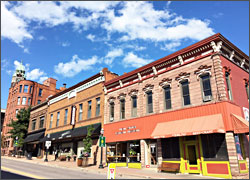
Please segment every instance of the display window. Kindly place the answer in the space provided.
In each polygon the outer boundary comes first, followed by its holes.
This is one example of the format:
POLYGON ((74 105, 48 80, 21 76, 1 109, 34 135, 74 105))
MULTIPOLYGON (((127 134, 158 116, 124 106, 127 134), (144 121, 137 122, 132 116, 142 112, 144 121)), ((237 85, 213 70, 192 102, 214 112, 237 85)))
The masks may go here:
POLYGON ((132 141, 134 142, 129 142, 128 145, 128 151, 129 149, 128 153, 129 151, 128 156, 128 163, 139 162, 141 161, 140 145, 140 142, 138 141, 132 141))
POLYGON ((242 138, 243 137, 237 134, 235 134, 235 141, 237 156, 238 160, 244 160, 245 159, 245 155, 243 151, 245 149, 243 147, 243 143, 240 143, 243 141, 241 140, 242 138))
POLYGON ((127 152, 127 143, 118 143, 114 144, 108 144, 107 149, 107 161, 110 162, 126 162, 127 152))

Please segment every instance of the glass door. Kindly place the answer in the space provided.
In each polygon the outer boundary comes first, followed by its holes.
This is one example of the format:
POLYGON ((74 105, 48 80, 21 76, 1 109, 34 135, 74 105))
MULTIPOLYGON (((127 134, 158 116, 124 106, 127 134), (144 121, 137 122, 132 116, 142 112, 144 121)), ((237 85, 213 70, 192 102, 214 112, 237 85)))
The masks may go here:
POLYGON ((156 147, 156 143, 152 143, 154 144, 150 144, 150 157, 151 165, 157 165, 157 150, 156 152, 157 148, 156 147))

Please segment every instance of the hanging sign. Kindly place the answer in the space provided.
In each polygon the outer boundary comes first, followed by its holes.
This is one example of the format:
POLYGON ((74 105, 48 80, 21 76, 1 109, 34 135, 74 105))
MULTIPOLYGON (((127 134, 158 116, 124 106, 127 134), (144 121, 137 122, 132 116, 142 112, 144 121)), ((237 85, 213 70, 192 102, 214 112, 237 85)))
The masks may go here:
POLYGON ((106 139, 105 141, 106 138, 103 136, 100 136, 99 141, 99 147, 105 147, 105 143, 106 139))
POLYGON ((115 179, 116 168, 116 164, 114 163, 110 163, 108 167, 108 175, 107 179, 115 179))
POLYGON ((75 125, 75 121, 76 111, 76 106, 73 105, 71 108, 71 123, 69 124, 74 125, 75 125))
POLYGON ((47 141, 46 140, 45 145, 47 148, 48 150, 51 145, 51 141, 47 141))

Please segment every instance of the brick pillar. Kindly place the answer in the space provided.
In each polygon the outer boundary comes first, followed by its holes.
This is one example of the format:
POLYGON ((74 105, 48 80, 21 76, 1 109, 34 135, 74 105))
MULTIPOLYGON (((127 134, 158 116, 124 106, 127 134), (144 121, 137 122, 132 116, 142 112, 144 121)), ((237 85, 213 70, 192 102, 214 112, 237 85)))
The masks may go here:
POLYGON ((221 64, 220 53, 216 53, 211 56, 211 58, 213 62, 214 72, 215 76, 215 80, 217 88, 217 100, 222 101, 228 100, 227 99, 226 88, 224 83, 223 68, 221 64))
POLYGON ((145 140, 140 140, 141 154, 141 167, 145 167, 145 140))
POLYGON ((157 139, 157 153, 158 165, 162 163, 162 152, 161 139, 157 139))
POLYGON ((226 141, 228 153, 229 160, 231 172, 233 178, 239 174, 239 164, 238 162, 236 148, 235 141, 233 132, 228 132, 224 135, 226 136, 226 141))

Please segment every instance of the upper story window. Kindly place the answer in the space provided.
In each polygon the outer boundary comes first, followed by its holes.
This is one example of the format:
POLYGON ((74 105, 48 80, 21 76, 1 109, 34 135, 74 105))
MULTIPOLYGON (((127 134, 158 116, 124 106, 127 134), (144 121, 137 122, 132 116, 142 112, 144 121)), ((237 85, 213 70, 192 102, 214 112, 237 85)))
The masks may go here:
POLYGON ((164 106, 165 104, 165 109, 171 109, 171 90, 170 85, 166 85, 168 86, 163 87, 164 91, 164 96, 165 101, 164 104, 165 102, 164 106))
POLYGON ((82 104, 79 104, 79 121, 82 120, 82 104))
POLYGON ((24 93, 28 93, 28 85, 24 85, 24 93))
POLYGON ((110 105, 110 121, 111 123, 114 119, 114 102, 111 102, 110 105))
POLYGON ((188 80, 183 80, 185 81, 180 82, 182 86, 182 91, 183 103, 184 107, 186 105, 190 105, 191 104, 190 99, 189 88, 189 84, 188 80))
POLYGON ((50 128, 52 128, 53 118, 53 114, 51 114, 50 121, 49 129, 50 128))
POLYGON ((39 92, 39 96, 42 96, 42 89, 40 87, 39 92))
POLYGON ((16 109, 16 116, 17 116, 19 109, 16 109))
POLYGON ((247 95, 248 101, 249 99, 249 83, 245 83, 245 87, 247 95))
POLYGON ((133 96, 131 97, 132 103, 132 110, 131 115, 132 117, 136 117, 137 115, 137 96, 133 96))
POLYGON ((212 93, 210 81, 210 75, 208 74, 206 74, 200 77, 201 79, 202 92, 203 100, 204 102, 212 100, 212 93))
POLYGON ((22 105, 25 105, 26 104, 26 100, 27 98, 26 97, 22 97, 22 105))
POLYGON ((30 86, 30 90, 29 93, 32 93, 33 87, 34 86, 30 86))
POLYGON ((60 126, 59 125, 60 116, 60 112, 57 112, 57 116, 56 127, 60 126))
POLYGON ((92 100, 88 101, 88 111, 87 118, 91 118, 91 113, 92 105, 92 101, 90 101, 92 100))
POLYGON ((152 91, 148 91, 147 93, 146 91, 147 97, 147 113, 153 113, 153 102, 152 91))
POLYGON ((96 116, 99 116, 100 114, 100 97, 96 98, 96 116))
POLYGON ((18 97, 17 101, 17 105, 20 105, 20 97, 18 97))
POLYGON ((36 119, 32 120, 32 130, 35 130, 36 124, 36 119))
POLYGON ((64 125, 68 124, 67 123, 68 111, 68 110, 69 109, 65 109, 64 120, 64 125))
POLYGON ((120 101, 120 119, 125 119, 125 101, 126 100, 122 99, 120 101))
POLYGON ((38 99, 37 104, 40 104, 41 102, 41 100, 39 100, 38 99))
POLYGON ((28 105, 31 105, 31 98, 28 98, 28 105))
POLYGON ((43 128, 44 127, 44 123, 45 117, 43 115, 41 118, 40 116, 40 121, 39 128, 43 128))
POLYGON ((227 90, 228 95, 229 99, 229 100, 233 100, 232 92, 230 79, 230 75, 227 71, 225 74, 226 84, 227 88, 226 86, 227 90))
POLYGON ((22 85, 20 85, 19 89, 19 93, 23 92, 22 91, 22 85))

